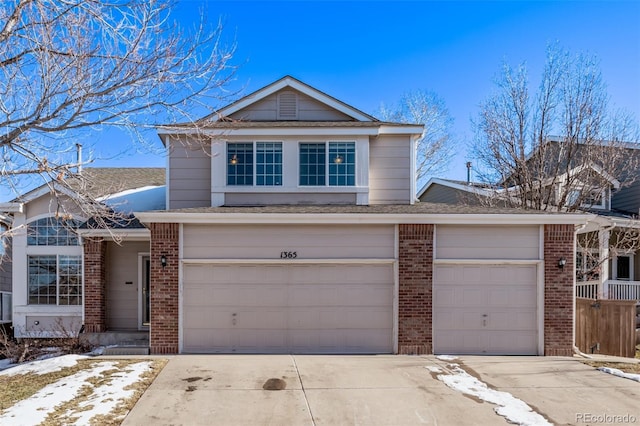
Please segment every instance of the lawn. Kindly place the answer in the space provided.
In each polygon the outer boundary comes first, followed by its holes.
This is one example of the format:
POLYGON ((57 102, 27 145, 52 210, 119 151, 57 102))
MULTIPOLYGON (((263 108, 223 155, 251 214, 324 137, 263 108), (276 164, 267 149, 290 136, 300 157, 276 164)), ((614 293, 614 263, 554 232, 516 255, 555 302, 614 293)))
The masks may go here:
POLYGON ((100 359, 74 355, 68 355, 20 365, 0 372, 0 424, 13 424, 18 418, 21 423, 49 425, 119 425, 130 410, 166 364, 167 359, 100 359))

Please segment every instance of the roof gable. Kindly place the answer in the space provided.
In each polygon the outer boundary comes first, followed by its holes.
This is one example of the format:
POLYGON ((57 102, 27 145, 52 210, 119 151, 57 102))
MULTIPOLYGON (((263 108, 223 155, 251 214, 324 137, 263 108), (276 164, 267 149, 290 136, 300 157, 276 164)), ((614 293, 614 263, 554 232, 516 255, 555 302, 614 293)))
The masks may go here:
POLYGON ((207 118, 210 122, 234 116, 241 116, 240 112, 278 92, 283 93, 288 89, 296 93, 299 93, 342 114, 351 120, 358 121, 370 122, 378 120, 371 116, 298 80, 290 76, 286 76, 256 91, 225 107, 217 111, 207 118))

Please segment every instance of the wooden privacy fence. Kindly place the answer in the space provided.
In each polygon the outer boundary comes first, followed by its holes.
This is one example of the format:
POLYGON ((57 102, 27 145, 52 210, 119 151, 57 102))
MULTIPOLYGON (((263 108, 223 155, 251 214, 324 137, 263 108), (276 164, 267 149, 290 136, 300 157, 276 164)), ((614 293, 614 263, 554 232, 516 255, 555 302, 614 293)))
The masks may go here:
POLYGON ((630 300, 601 300, 576 298, 576 345, 581 352, 588 354, 595 353, 633 358, 635 354, 635 309, 636 301, 630 300))

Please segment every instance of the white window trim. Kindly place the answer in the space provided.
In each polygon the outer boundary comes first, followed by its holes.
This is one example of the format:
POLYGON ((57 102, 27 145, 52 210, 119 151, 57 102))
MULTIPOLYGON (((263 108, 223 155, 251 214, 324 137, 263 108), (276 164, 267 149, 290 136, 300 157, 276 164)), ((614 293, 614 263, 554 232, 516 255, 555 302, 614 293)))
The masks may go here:
POLYGON ((629 281, 633 281, 634 275, 634 253, 625 253, 620 255, 614 255, 612 258, 612 276, 614 280, 629 281), (629 257, 629 278, 618 278, 618 271, 617 262, 619 257, 629 257))
POLYGON ((285 161, 284 154, 284 142, 281 140, 255 140, 251 141, 247 140, 248 141, 227 141, 225 144, 225 153, 224 157, 225 163, 225 169, 224 173, 225 177, 225 187, 234 189, 234 193, 237 188, 281 188, 284 184, 284 165, 285 161), (257 143, 277 143, 281 144, 282 163, 281 164, 282 170, 281 181, 280 185, 257 185, 257 143), (251 143, 253 150, 252 179, 252 185, 228 185, 228 148, 229 144, 243 144, 241 143, 247 144, 251 143))
MULTIPOLYGON (((84 261, 82 253, 64 253, 57 252, 53 253, 28 253, 26 263, 27 269, 26 274, 27 282, 26 280, 27 306, 36 306, 65 307, 72 306, 83 307, 85 300, 84 275, 84 261), (56 304, 33 303, 29 303, 29 257, 36 257, 39 256, 56 256, 56 304), (74 257, 78 257, 80 260, 80 278, 81 282, 80 285, 81 291, 79 304, 71 304, 60 305, 60 272, 59 265, 61 256, 74 257)), ((66 246, 49 246, 47 247, 57 248, 64 247, 66 246)))
MULTIPOLYGON (((600 192, 600 198, 601 202, 599 204, 595 204, 581 203, 580 206, 582 208, 586 208, 598 210, 606 210, 610 203, 611 191, 608 191, 607 188, 603 188, 600 192)), ((584 189, 584 185, 577 185, 569 191, 567 199, 567 204, 571 205, 569 197, 572 191, 582 192, 584 189)), ((595 194, 596 190, 593 191, 595 194)), ((560 194, 557 195, 560 197, 560 194)))
MULTIPOLYGON (((298 190, 304 190, 308 188, 358 188, 358 181, 359 162, 358 153, 358 144, 356 140, 339 140, 331 139, 333 140, 317 141, 299 141, 297 147, 296 176, 298 190), (329 157, 329 143, 352 143, 354 146, 355 169, 354 170, 354 185, 329 185, 329 168, 331 160, 329 157), (300 144, 325 144, 325 185, 300 185, 300 144)), ((352 190, 347 192, 354 192, 352 190)))

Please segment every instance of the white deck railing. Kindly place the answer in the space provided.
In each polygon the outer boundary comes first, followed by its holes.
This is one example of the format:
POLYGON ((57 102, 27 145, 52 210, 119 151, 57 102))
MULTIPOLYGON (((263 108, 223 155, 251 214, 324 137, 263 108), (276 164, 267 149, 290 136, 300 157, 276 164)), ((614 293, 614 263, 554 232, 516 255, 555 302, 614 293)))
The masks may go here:
POLYGON ((605 281, 604 289, 604 293, 607 299, 620 300, 635 300, 640 302, 640 281, 631 281, 611 280, 605 281))
POLYGON ((576 297, 584 298, 597 299, 626 300, 635 300, 640 302, 640 281, 607 280, 603 285, 601 289, 599 281, 580 281, 576 282, 576 297))
POLYGON ((597 299, 602 298, 602 294, 599 291, 599 287, 600 281, 576 281, 576 297, 583 298, 593 299, 597 299))

